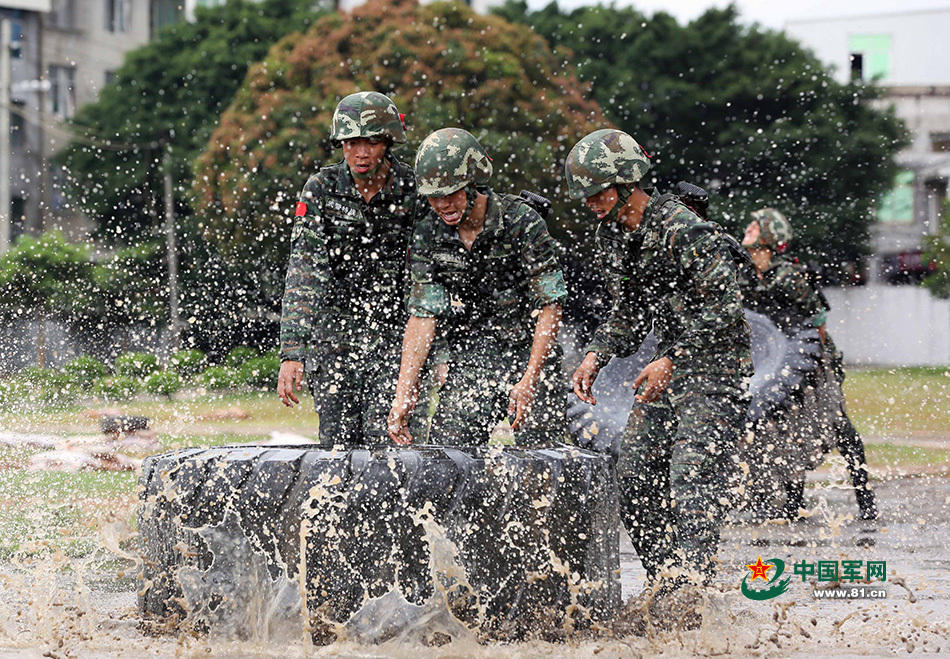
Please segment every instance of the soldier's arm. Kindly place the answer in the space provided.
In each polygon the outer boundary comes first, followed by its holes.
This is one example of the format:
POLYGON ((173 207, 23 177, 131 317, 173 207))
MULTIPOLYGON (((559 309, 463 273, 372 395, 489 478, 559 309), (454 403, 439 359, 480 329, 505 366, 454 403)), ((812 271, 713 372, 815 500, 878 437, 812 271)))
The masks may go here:
POLYGON ((436 265, 431 257, 433 230, 431 219, 426 217, 426 213, 420 212, 417 216, 411 242, 409 259, 410 265, 411 287, 407 302, 409 317, 404 335, 400 367, 395 396, 388 419, 388 432, 393 441, 399 444, 409 444, 413 440, 408 431, 408 419, 417 402, 419 376, 429 354, 435 334, 437 318, 445 314, 448 308, 448 294, 437 279, 436 265))
POLYGON ((509 393, 508 416, 515 415, 511 426, 517 430, 528 417, 543 367, 554 345, 559 331, 562 311, 562 303, 567 294, 563 273, 558 262, 554 242, 548 231, 543 218, 532 209, 526 209, 524 217, 524 231, 522 247, 522 258, 529 281, 532 309, 538 312, 530 355, 522 378, 509 393))
POLYGON ((668 236, 670 250, 697 288, 698 296, 705 304, 694 320, 677 340, 668 355, 675 365, 678 361, 707 353, 711 345, 727 340, 733 330, 743 319, 742 299, 737 282, 737 267, 728 247, 715 231, 703 226, 676 227, 674 219, 673 227, 668 236))
POLYGON ((802 318, 808 318, 812 327, 821 328, 826 324, 828 308, 823 301, 819 292, 803 266, 798 265, 789 267, 787 273, 783 278, 783 286, 791 304, 795 305, 796 309, 802 318))
POLYGON ((286 275, 280 326, 280 361, 304 362, 311 333, 314 315, 319 309, 319 303, 329 277, 327 245, 323 224, 321 187, 318 176, 313 176, 305 185, 299 200, 291 240, 291 251, 286 275))

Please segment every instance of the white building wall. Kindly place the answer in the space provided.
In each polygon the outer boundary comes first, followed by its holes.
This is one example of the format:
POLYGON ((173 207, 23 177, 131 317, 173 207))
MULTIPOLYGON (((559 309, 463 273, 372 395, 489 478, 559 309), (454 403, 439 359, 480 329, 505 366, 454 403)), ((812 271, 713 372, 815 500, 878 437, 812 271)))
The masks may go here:
POLYGON ((950 300, 937 300, 926 289, 910 286, 869 285, 855 288, 828 288, 824 291, 831 305, 827 327, 848 364, 898 366, 937 366, 950 365, 950 300))
POLYGON ((813 19, 797 19, 786 23, 786 32, 814 50, 819 59, 834 66, 837 78, 843 82, 850 78, 850 38, 854 35, 890 35, 892 40, 892 57, 889 75, 881 80, 881 84, 891 86, 950 85, 950 7, 942 9, 911 11, 884 15, 813 19))

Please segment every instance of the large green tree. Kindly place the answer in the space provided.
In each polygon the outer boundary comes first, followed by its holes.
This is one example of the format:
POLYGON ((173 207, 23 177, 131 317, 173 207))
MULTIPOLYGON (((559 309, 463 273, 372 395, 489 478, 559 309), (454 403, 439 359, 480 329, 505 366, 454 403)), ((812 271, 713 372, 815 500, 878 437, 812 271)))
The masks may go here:
POLYGON ((349 13, 323 16, 305 34, 286 37, 253 69, 195 166, 194 207, 209 240, 220 248, 231 266, 244 272, 238 286, 246 295, 247 313, 259 318, 279 311, 294 203, 305 181, 322 164, 337 161, 342 155, 326 142, 333 110, 340 98, 357 90, 375 89, 391 96, 409 124, 409 144, 396 150, 399 157, 411 161, 417 145, 430 131, 447 126, 463 126, 473 131, 494 158, 493 188, 516 193, 526 187, 557 199, 562 160, 576 139, 605 122, 595 103, 585 100, 583 87, 542 39, 525 26, 515 25, 497 17, 478 15, 462 3, 441 2, 420 6, 413 0, 370 2, 349 13))
POLYGON ((68 173, 66 185, 72 199, 95 221, 99 237, 120 244, 136 243, 149 237, 163 218, 162 185, 164 142, 169 146, 178 213, 187 213, 182 191, 187 189, 191 179, 191 162, 204 149, 222 111, 229 105, 250 64, 261 59, 275 42, 292 31, 306 29, 316 16, 314 0, 229 0, 219 7, 196 8, 194 21, 175 24, 162 30, 154 40, 128 53, 112 82, 103 89, 97 101, 81 108, 72 121, 79 136, 58 158, 68 173))
POLYGON ((812 258, 834 264, 859 257, 865 245, 877 198, 890 186, 895 170, 893 155, 905 142, 903 127, 891 110, 882 110, 871 104, 881 93, 872 85, 859 82, 843 84, 809 51, 784 34, 741 23, 735 7, 709 10, 687 25, 662 12, 649 17, 629 7, 591 6, 563 12, 555 2, 538 11, 529 11, 525 3, 510 1, 496 12, 510 20, 527 23, 577 67, 578 76, 591 84, 591 92, 610 120, 639 139, 653 156, 655 177, 663 188, 683 179, 711 188, 715 217, 734 232, 742 227, 750 210, 769 204, 784 210, 795 222, 797 247, 812 258))

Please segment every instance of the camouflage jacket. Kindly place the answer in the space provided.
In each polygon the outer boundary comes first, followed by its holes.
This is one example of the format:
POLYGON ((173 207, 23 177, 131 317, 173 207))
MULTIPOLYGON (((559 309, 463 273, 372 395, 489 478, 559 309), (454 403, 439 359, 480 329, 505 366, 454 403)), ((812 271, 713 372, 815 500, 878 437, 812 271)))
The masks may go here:
POLYGON ((531 311, 563 300, 567 294, 564 278, 556 257, 554 241, 540 215, 517 196, 489 192, 484 226, 469 250, 464 247, 455 228, 447 225, 431 210, 419 218, 415 226, 410 257, 412 284, 408 305, 409 313, 418 317, 436 317, 442 319, 439 333, 453 348, 494 339, 506 344, 531 343, 536 315, 531 311))
POLYGON ((745 306, 768 317, 783 331, 793 331, 807 326, 818 327, 826 323, 828 308, 808 274, 806 267, 791 260, 775 255, 769 268, 762 273, 761 279, 743 275, 739 280, 745 306))
POLYGON ((595 352, 602 366, 613 356, 626 356, 635 353, 652 327, 658 340, 657 358, 667 355, 678 369, 744 375, 751 375, 750 333, 744 317, 736 276, 737 266, 719 225, 702 220, 674 197, 668 196, 661 205, 661 196, 655 192, 646 206, 641 224, 636 231, 628 232, 616 223, 605 224, 597 232, 612 301, 608 318, 597 330, 586 351, 595 352))
POLYGON ((419 208, 414 175, 409 166, 390 156, 391 173, 386 185, 367 203, 360 194, 345 162, 323 168, 308 180, 301 194, 291 240, 291 251, 286 277, 280 330, 281 360, 305 361, 310 349, 319 345, 359 345, 382 338, 400 338, 406 318, 403 306, 408 274, 407 252, 413 223, 419 208))

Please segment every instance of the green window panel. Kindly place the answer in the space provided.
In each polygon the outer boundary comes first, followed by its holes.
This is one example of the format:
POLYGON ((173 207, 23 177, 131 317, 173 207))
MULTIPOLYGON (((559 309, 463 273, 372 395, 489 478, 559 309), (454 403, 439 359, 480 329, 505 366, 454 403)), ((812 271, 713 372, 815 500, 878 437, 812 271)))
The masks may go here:
POLYGON ((892 35, 855 35, 849 36, 849 49, 852 54, 860 54, 862 58, 862 67, 860 73, 861 79, 865 80, 882 79, 887 78, 891 70, 892 35))
POLYGON ((913 222, 914 216, 914 172, 905 169, 896 175, 893 188, 882 197, 878 209, 877 218, 879 222, 890 224, 909 224, 913 222))

